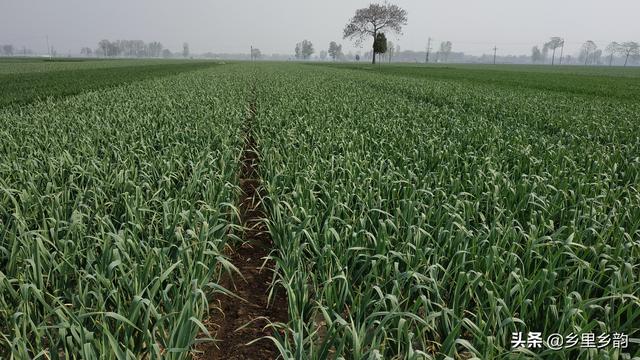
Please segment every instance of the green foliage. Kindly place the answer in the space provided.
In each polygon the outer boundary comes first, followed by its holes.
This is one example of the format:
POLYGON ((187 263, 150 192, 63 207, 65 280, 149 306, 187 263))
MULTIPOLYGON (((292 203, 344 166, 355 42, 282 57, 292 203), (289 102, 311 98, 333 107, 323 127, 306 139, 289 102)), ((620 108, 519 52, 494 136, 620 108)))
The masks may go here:
MULTIPOLYGON (((269 196, 270 229, 277 249, 273 256, 279 267, 279 280, 289 295, 289 332, 278 340, 286 357, 323 359, 341 356, 351 359, 390 358, 518 358, 509 343, 512 331, 571 332, 625 332, 637 338, 640 319, 639 278, 640 248, 640 149, 639 104, 605 98, 585 98, 554 90, 523 90, 507 83, 484 85, 480 82, 407 77, 318 66, 281 67, 264 65, 258 78, 259 104, 257 137, 262 151, 262 174, 269 196)), ((538 351, 543 358, 617 358, 612 348, 591 352, 579 349, 558 352, 538 351)))
POLYGON ((378 54, 383 54, 387 52, 387 41, 386 37, 384 33, 378 33, 374 41, 373 47, 373 51, 378 54))
MULTIPOLYGON (((557 92, 559 96, 570 94, 636 102, 640 101, 640 69, 610 68, 602 68, 571 66, 563 67, 506 65, 500 66, 468 65, 413 65, 403 64, 386 66, 375 70, 389 75, 430 80, 444 80, 450 82, 467 82, 479 85, 491 85, 501 88, 509 88, 515 91, 524 91, 534 96, 541 91, 546 92, 550 91, 557 92)), ((328 64, 323 66, 366 71, 372 70, 371 67, 355 64, 328 64)))
MULTIPOLYGON (((255 88, 256 109, 254 131, 261 157, 260 168, 274 249, 271 256, 276 263, 275 285, 287 289, 289 321, 271 337, 286 358, 308 359, 439 358, 519 358, 509 345, 512 331, 626 333, 638 339, 640 318, 640 191, 640 123, 634 72, 609 76, 582 68, 545 70, 537 67, 461 68, 390 66, 372 73, 360 66, 325 67, 296 64, 231 64, 80 93, 0 109, 0 358, 31 358, 187 358, 208 308, 222 271, 232 268, 221 254, 238 224, 233 206, 238 196, 237 176, 248 95, 255 88)), ((541 358, 622 358, 615 349, 537 352, 541 358)))
POLYGON ((241 129, 248 88, 236 77, 242 72, 221 72, 213 69, 146 81, 54 100, 43 101, 21 107, 0 109, 0 286, 0 358, 28 359, 43 353, 53 359, 73 357, 111 359, 137 358, 172 359, 185 358, 193 343, 201 320, 208 310, 207 294, 220 291, 216 283, 226 262, 221 254, 235 221, 233 205, 237 196, 236 177, 242 144, 241 129))
POLYGON ((157 77, 173 75, 205 68, 215 65, 211 62, 173 62, 151 61, 137 63, 133 61, 82 61, 74 62, 66 61, 61 63, 53 62, 28 62, 0 63, 0 107, 15 103, 24 104, 50 97, 55 98, 78 94, 83 92, 116 86, 157 77))

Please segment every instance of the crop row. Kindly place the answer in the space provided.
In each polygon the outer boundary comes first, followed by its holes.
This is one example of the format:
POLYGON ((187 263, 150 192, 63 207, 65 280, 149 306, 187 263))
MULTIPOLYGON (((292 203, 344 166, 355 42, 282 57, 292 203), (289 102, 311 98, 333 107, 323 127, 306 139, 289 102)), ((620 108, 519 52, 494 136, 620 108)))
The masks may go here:
POLYGON ((227 241, 230 227, 236 226, 234 205, 238 192, 236 178, 242 143, 240 126, 245 115, 247 88, 239 72, 221 72, 214 69, 147 81, 55 100, 41 101, 28 106, 0 109, 0 291, 0 357, 24 359, 40 356, 48 358, 182 358, 190 351, 208 308, 207 294, 222 291, 217 284, 221 271, 232 269, 221 254, 227 241))
MULTIPOLYGON (((303 66, 285 71, 279 66, 264 67, 258 81, 257 141, 262 154, 261 171, 268 194, 267 203, 280 283, 287 289, 290 321, 287 336, 277 338, 288 358, 410 358, 475 357, 489 359, 514 354, 510 344, 511 332, 539 331, 544 333, 621 332, 637 337, 640 320, 640 191, 640 142, 637 104, 581 97, 556 91, 479 85, 447 80, 412 79, 362 71, 303 66)), ((524 349, 524 353, 570 359, 579 356, 615 357, 618 349, 578 349, 556 353, 542 349, 524 349)))

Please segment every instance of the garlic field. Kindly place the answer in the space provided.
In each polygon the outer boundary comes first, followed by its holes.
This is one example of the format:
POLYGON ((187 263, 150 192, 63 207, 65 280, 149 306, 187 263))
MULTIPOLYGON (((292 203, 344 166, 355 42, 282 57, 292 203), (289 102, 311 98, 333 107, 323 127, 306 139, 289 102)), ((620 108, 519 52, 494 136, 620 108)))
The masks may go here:
MULTIPOLYGON (((242 145, 250 132, 260 159, 258 171, 263 188, 261 198, 272 243, 269 258, 275 263, 272 287, 286 294, 288 321, 272 325, 272 338, 259 340, 288 359, 495 359, 499 358, 622 359, 640 355, 640 101, 636 74, 585 73, 510 69, 401 66, 377 67, 282 63, 204 64, 118 84, 96 75, 96 86, 46 92, 46 85, 36 95, 22 96, 3 91, 0 106, 0 358, 91 359, 183 359, 198 355, 198 344, 216 337, 206 326, 208 319, 224 316, 210 306, 234 293, 219 284, 226 273, 242 279, 227 255, 243 241, 238 205, 242 145), (627 347, 513 347, 512 335, 519 332, 574 334, 626 334, 630 339, 627 347)), ((19 71, 0 70, 18 90, 19 71)), ((55 79, 71 70, 40 71, 55 79)))

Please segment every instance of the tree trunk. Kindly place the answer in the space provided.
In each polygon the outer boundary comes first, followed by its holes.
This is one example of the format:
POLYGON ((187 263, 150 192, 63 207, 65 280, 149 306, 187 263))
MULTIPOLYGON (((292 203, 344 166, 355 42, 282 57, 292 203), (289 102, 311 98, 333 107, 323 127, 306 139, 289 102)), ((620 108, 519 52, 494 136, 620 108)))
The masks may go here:
POLYGON ((554 65, 555 59, 555 54, 556 48, 553 49, 552 62, 552 66, 554 65))
POLYGON ((377 36, 377 31, 374 31, 373 37, 372 52, 372 64, 374 64, 376 63, 376 59, 375 44, 377 36))
POLYGON ((626 68, 628 60, 630 53, 631 52, 627 52, 624 65, 626 68))
POLYGON ((609 66, 611 67, 612 66, 613 52, 610 56, 609 66))

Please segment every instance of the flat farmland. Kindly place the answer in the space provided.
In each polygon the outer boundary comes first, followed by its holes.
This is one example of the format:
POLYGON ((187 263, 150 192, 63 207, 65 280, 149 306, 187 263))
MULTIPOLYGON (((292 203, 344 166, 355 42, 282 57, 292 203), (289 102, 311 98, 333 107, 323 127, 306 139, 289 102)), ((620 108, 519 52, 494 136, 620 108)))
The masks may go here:
POLYGON ((112 61, 52 63, 23 61, 0 63, 0 358, 208 359, 245 357, 300 359, 493 359, 498 358, 621 359, 640 355, 640 73, 637 69, 595 67, 370 65, 321 63, 112 61), (624 334, 630 338, 628 348, 513 348, 513 333, 624 334))

